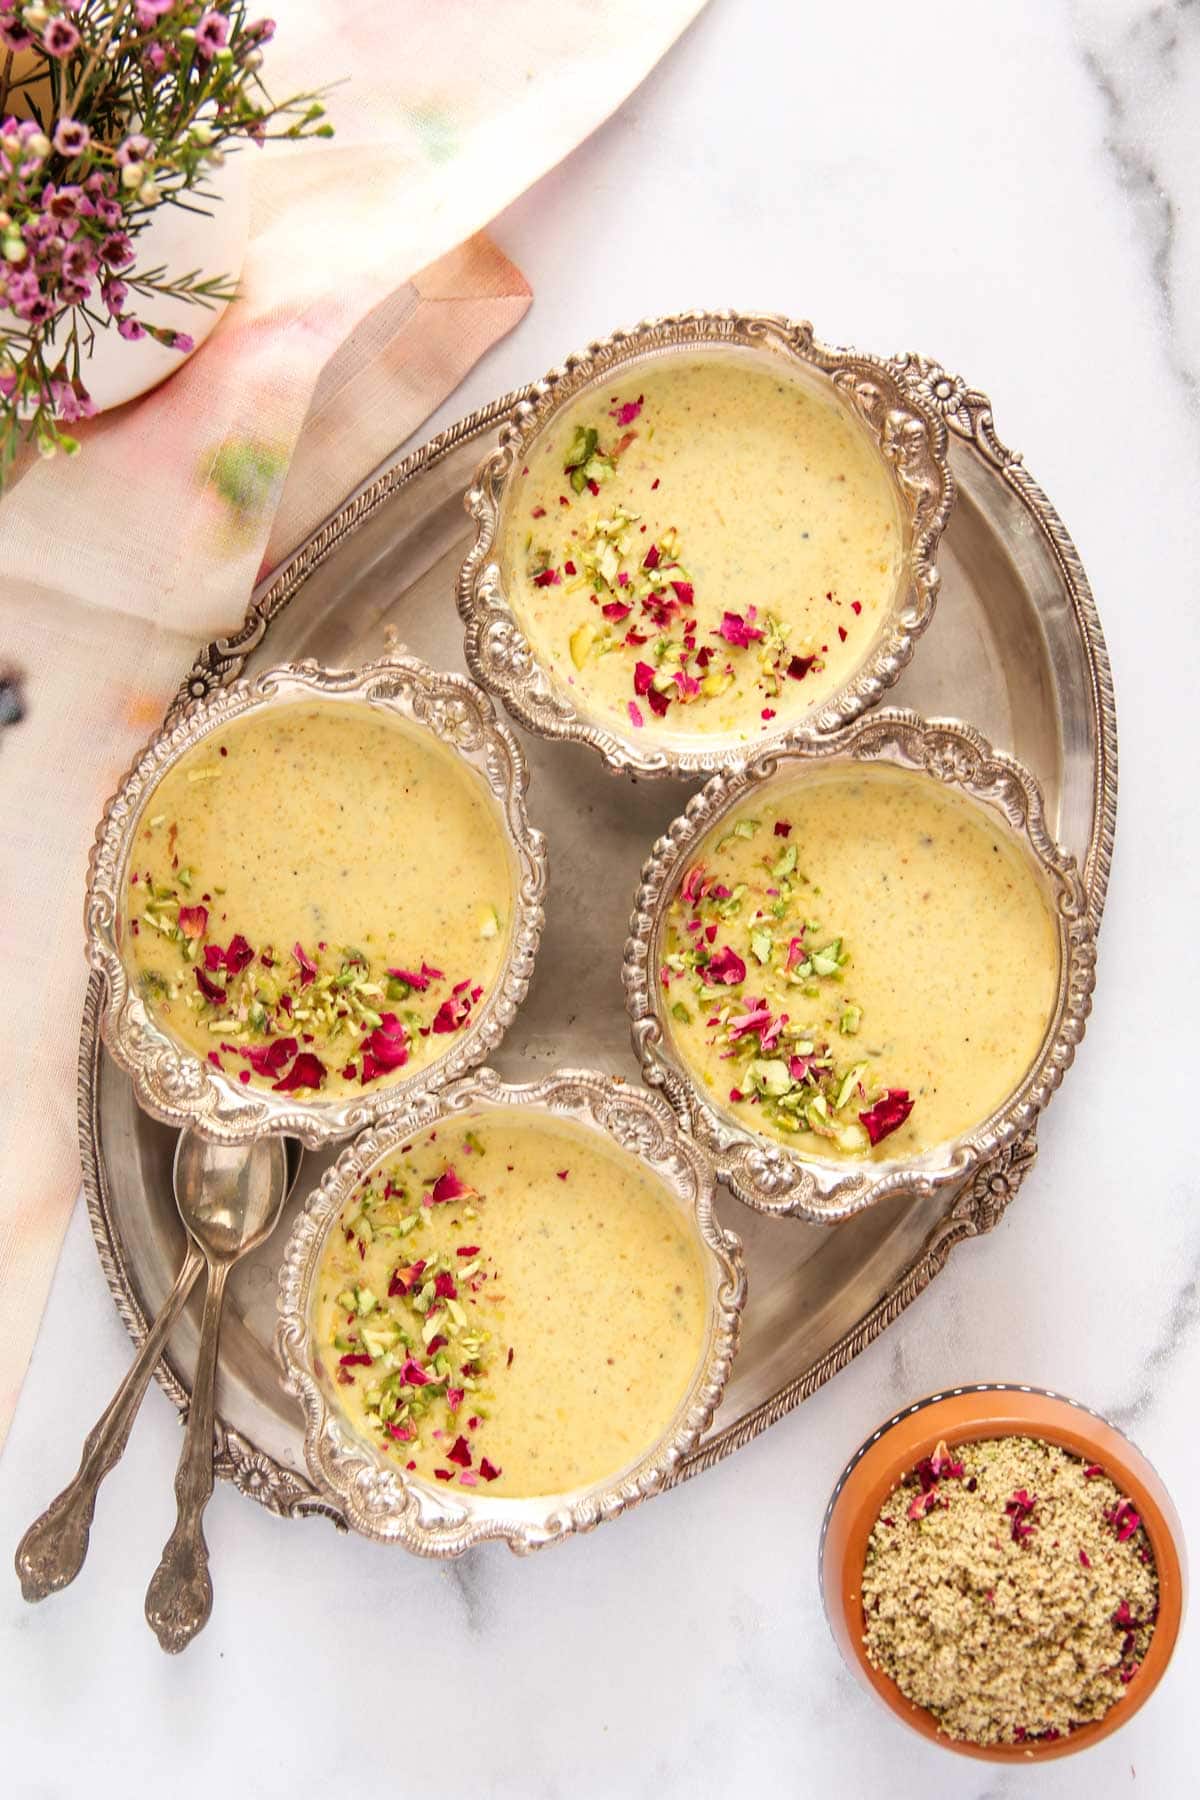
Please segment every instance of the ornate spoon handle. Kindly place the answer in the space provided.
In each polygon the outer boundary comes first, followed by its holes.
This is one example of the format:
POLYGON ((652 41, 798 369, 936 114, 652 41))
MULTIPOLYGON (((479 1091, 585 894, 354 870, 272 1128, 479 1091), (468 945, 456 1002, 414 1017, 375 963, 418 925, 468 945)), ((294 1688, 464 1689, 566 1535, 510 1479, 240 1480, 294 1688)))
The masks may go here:
POLYGON ((231 1264, 210 1260, 198 1358, 184 1443, 176 1475, 177 1522, 146 1592, 146 1618, 165 1652, 180 1653, 206 1623, 211 1613, 213 1595, 208 1566, 208 1549, 203 1530, 203 1514, 214 1488, 214 1432, 217 1355, 225 1286, 231 1264))
POLYGON ((67 1586, 78 1573, 86 1557, 97 1495, 102 1480, 121 1458, 151 1376, 203 1264, 203 1258, 191 1241, 174 1285, 114 1397, 86 1439, 78 1471, 73 1479, 25 1533, 16 1551, 15 1564, 25 1600, 34 1603, 67 1586))
POLYGON ((212 1495, 212 1429, 216 1415, 216 1360, 229 1264, 209 1261, 209 1280, 203 1301, 203 1324, 200 1329, 200 1348, 180 1463, 175 1472, 176 1523, 146 1590, 146 1621, 166 1652, 184 1651, 207 1623, 212 1609, 212 1581, 209 1576, 209 1547, 203 1534, 203 1515, 212 1495))

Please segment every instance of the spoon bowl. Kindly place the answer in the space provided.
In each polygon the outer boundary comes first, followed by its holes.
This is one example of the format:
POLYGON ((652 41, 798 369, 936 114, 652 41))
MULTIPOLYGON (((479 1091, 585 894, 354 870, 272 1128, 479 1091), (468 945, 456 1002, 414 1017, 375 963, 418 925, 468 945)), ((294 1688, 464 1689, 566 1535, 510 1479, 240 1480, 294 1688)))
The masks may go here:
POLYGON ((231 1263, 264 1240, 273 1228, 292 1183, 286 1140, 273 1136, 260 1139, 247 1146, 234 1146, 204 1141, 192 1130, 182 1132, 176 1149, 174 1191, 179 1214, 191 1238, 211 1262, 231 1263))

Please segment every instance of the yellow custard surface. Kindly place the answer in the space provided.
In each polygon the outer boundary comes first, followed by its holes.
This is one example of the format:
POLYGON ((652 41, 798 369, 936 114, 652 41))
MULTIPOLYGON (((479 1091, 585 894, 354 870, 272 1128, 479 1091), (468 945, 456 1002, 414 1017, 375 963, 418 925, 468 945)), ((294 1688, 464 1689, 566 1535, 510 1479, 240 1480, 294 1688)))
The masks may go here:
POLYGON ((537 1111, 504 1109, 430 1128, 374 1172, 345 1205, 327 1240, 312 1305, 315 1352, 324 1383, 356 1431, 425 1483, 518 1497, 560 1493, 615 1476, 665 1435, 690 1389, 707 1339, 709 1299, 701 1249, 674 1197, 655 1175, 596 1133, 537 1111))
POLYGON ((851 677, 871 649, 900 581, 905 542, 892 482, 875 445, 839 401, 752 354, 716 350, 671 356, 621 372, 620 382, 579 395, 535 440, 516 474, 502 536, 502 573, 507 597, 537 659, 591 713, 623 732, 662 738, 716 734, 749 741, 820 704, 851 677))
POLYGON ((1041 883, 1024 849, 1000 820, 930 777, 884 765, 842 765, 772 782, 731 814, 701 845, 668 910, 662 944, 662 1006, 677 1052, 711 1101, 746 1127, 811 1156, 889 1160, 916 1156, 977 1126, 1007 1100, 1036 1060, 1056 1004, 1059 974, 1058 936, 1041 883))
POLYGON ((164 776, 144 808, 126 874, 123 955, 153 1014, 174 1039, 245 1084, 301 1094, 342 1094, 400 1079, 439 1056, 471 1020, 496 981, 508 945, 516 874, 495 801, 479 776, 431 736, 364 703, 315 701, 268 707, 199 742, 164 776))

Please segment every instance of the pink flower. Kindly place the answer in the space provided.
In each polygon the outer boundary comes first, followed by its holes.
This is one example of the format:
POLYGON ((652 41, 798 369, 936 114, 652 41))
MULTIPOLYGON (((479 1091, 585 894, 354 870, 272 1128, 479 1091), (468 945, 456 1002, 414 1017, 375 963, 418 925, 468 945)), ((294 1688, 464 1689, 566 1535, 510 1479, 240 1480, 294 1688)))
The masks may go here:
POLYGON ((187 354, 194 350, 195 346, 194 339, 187 333, 176 331, 172 336, 170 347, 182 354, 187 354))
POLYGON ((50 386, 57 416, 60 420, 70 423, 93 416, 96 409, 90 397, 82 386, 65 380, 52 380, 50 386))
POLYGON ((120 336, 127 341, 137 341, 145 337, 145 329, 142 324, 130 315, 124 315, 118 319, 118 331, 120 336))
POLYGON ((49 21, 45 28, 42 39, 43 47, 48 55, 60 59, 69 56, 76 48, 80 41, 80 35, 76 27, 64 18, 57 18, 49 21))
POLYGON ((258 43, 266 43, 274 37, 276 26, 274 20, 264 19, 252 23, 246 26, 243 33, 243 38, 252 39, 258 43))
POLYGON ((153 147, 149 138, 141 134, 131 134, 124 139, 116 153, 116 162, 123 167, 133 163, 139 164, 145 161, 153 147))
POLYGON ((100 244, 100 254, 103 261, 113 267, 119 268, 126 267, 134 260, 134 254, 132 244, 128 235, 122 232, 112 232, 100 244))
POLYGON ((54 148, 64 157, 73 158, 82 154, 90 142, 91 134, 88 126, 82 122, 70 119, 63 119, 58 122, 53 135, 54 148))
POLYGON ((136 0, 135 12, 138 25, 144 29, 152 28, 159 18, 172 10, 174 0, 136 0))
POLYGON ((111 316, 116 316, 121 314, 128 296, 128 287, 122 282, 115 278, 102 285, 101 292, 106 307, 111 316))
POLYGON ((211 10, 202 16, 195 29, 196 53, 206 60, 211 60, 219 51, 225 47, 228 39, 228 21, 222 14, 211 10))
POLYGON ((52 182, 43 190, 42 203, 42 210, 57 220, 66 220, 74 218, 79 210, 83 195, 83 189, 76 185, 66 185, 58 188, 52 182))
POLYGON ((29 48, 35 42, 33 34, 22 22, 4 18, 0 23, 0 38, 9 50, 19 51, 29 48))

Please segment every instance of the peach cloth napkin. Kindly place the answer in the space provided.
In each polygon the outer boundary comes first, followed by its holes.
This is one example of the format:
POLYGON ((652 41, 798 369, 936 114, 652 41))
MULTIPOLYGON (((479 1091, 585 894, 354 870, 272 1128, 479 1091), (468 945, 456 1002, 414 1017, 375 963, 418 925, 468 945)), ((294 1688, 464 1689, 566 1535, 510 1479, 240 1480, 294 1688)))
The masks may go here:
POLYGON ((29 465, 0 507, 0 658, 20 671, 28 716, 0 734, 0 960, 9 1024, 0 1105, 0 1446, 15 1408, 78 1184, 74 1071, 85 976, 80 926, 87 848, 107 796, 161 717, 198 644, 239 624, 253 584, 436 408, 488 346, 514 326, 529 305, 529 288, 480 228, 611 114, 701 8, 701 0, 438 0, 263 0, 279 24, 264 73, 278 96, 339 79, 328 101, 334 140, 251 152, 251 231, 240 299, 205 345, 160 389, 81 428, 82 456, 29 465))

